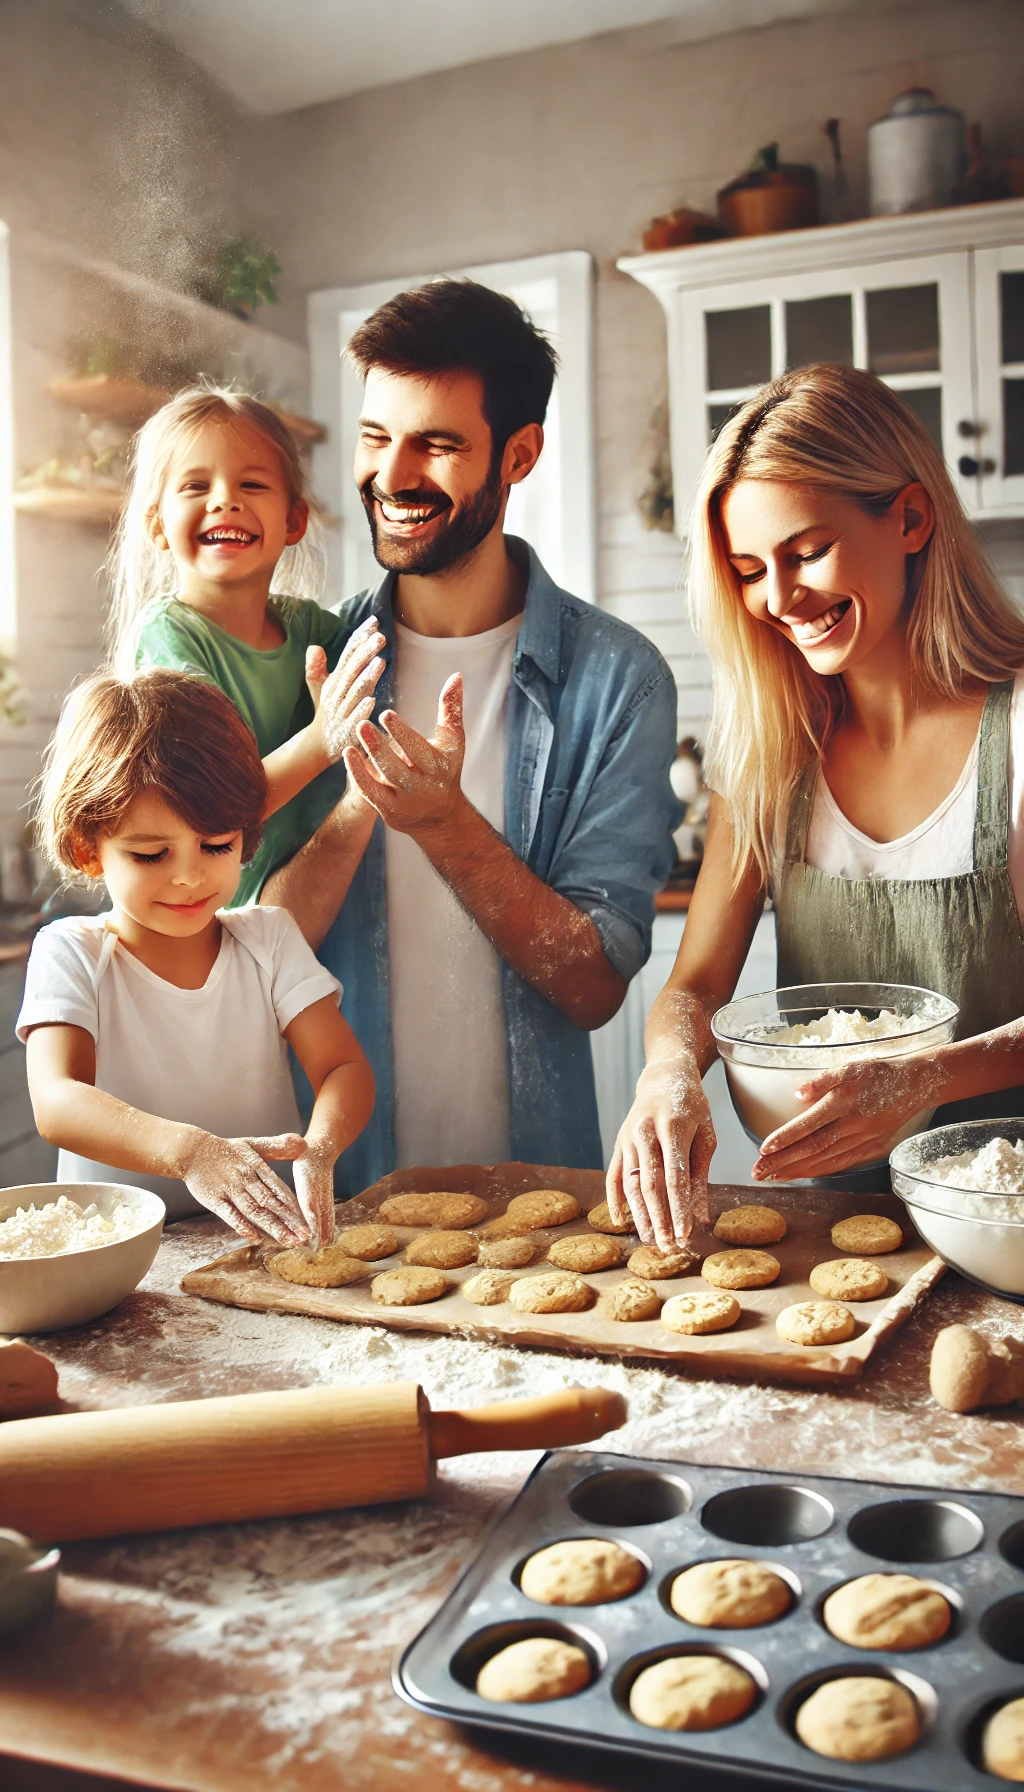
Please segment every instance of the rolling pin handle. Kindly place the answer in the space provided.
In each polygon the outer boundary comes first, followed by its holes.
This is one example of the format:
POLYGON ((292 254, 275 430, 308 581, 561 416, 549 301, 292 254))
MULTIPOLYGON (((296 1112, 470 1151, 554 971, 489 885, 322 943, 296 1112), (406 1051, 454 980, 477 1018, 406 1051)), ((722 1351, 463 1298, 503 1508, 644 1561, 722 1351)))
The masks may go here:
POLYGON ((431 1412, 428 1420, 431 1454, 434 1459, 483 1451, 541 1449, 592 1441, 624 1424, 628 1411, 623 1396, 611 1390, 599 1388, 570 1388, 555 1394, 499 1403, 464 1411, 431 1412))

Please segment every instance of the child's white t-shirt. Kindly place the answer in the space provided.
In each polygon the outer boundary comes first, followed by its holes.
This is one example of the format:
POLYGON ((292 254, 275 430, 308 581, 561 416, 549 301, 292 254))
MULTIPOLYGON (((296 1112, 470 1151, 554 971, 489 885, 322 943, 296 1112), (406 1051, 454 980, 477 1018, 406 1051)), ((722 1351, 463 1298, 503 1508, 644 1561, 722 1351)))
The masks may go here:
MULTIPOLYGON (((319 963, 290 914, 281 908, 254 907, 220 911, 221 950, 206 982, 200 989, 180 989, 156 975, 123 947, 103 916, 60 919, 41 929, 32 946, 17 1033, 24 1042, 32 1028, 44 1023, 74 1024, 90 1033, 96 1044, 96 1086, 138 1108, 166 1119, 193 1124, 221 1137, 266 1136, 301 1129, 283 1030, 308 1006, 328 995, 340 1001, 341 985, 319 963)), ((169 1219, 201 1210, 182 1181, 109 1167, 61 1150, 57 1171, 59 1181, 112 1181, 151 1189, 166 1202, 169 1219)))

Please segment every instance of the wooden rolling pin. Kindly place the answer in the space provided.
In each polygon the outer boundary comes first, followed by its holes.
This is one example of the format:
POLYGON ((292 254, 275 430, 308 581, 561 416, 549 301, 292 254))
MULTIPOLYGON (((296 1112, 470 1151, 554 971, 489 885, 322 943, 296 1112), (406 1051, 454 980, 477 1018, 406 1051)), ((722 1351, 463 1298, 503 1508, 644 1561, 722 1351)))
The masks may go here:
POLYGON ((933 1345, 930 1367, 930 1387, 934 1397, 948 1412, 965 1413, 982 1406, 1006 1404, 1024 1397, 1024 1344, 1011 1337, 995 1341, 988 1340, 968 1326, 957 1324, 945 1328, 937 1334, 933 1345))
POLYGON ((0 1523, 46 1543, 309 1512, 423 1496, 430 1491, 437 1458, 488 1450, 539 1449, 594 1440, 625 1422, 623 1396, 602 1388, 568 1388, 556 1394, 460 1411, 432 1412, 419 1385, 400 1383, 366 1387, 323 1387, 14 1420, 0 1426, 0 1523))

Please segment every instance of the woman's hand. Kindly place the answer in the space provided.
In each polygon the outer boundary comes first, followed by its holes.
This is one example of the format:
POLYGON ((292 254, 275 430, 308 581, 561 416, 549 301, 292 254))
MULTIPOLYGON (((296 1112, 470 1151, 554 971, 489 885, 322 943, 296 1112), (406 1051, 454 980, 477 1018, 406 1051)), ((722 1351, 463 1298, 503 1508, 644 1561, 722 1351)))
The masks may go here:
POLYGON ((767 1136, 752 1172, 756 1180, 784 1180, 833 1174, 887 1156, 894 1138, 907 1121, 924 1109, 938 1105, 949 1079, 941 1060, 931 1053, 870 1060, 810 1078, 797 1092, 797 1099, 807 1104, 807 1111, 767 1136))
POLYGON ((325 650, 319 646, 307 648, 305 664, 306 682, 316 710, 315 728, 319 730, 328 764, 336 763, 353 740, 355 728, 372 714, 375 688, 385 665, 381 655, 385 642, 376 617, 371 615, 350 638, 333 672, 328 675, 325 650))
POLYGON ((300 1161, 308 1148, 300 1134, 287 1134, 265 1138, 222 1138, 197 1128, 188 1129, 192 1137, 181 1163, 181 1176, 193 1197, 241 1235, 255 1243, 266 1234, 284 1246, 307 1242, 309 1229, 295 1195, 270 1167, 270 1161, 300 1161))
POLYGON ((619 1132, 607 1177, 607 1198, 612 1217, 622 1225, 631 1217, 643 1242, 667 1251, 688 1238, 694 1222, 710 1225, 707 1176, 717 1141, 697 1062, 687 1054, 652 1061, 639 1078, 635 1101, 619 1132))
POLYGON ((314 1250, 333 1241, 335 1235, 334 1166, 337 1154, 327 1144, 307 1141, 307 1148, 304 1154, 296 1160, 294 1170, 295 1190, 299 1205, 309 1227, 309 1244, 314 1250))

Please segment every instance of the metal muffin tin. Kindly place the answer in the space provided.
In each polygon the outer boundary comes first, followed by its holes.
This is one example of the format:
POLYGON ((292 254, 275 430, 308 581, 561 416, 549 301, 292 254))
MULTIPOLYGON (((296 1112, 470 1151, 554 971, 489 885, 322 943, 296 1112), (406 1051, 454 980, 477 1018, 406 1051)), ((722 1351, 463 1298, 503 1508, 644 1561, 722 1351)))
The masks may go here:
POLYGON ((717 1771, 758 1784, 903 1792, 981 1792, 1006 1783, 980 1768, 980 1733, 994 1708, 1024 1694, 1024 1498, 647 1460, 603 1453, 557 1451, 545 1456, 440 1609, 395 1663, 394 1686, 404 1700, 430 1715, 533 1737, 603 1747, 642 1759, 669 1761, 711 1783, 717 1771), (876 1762, 845 1763, 817 1755, 799 1741, 792 1726, 797 1708, 822 1680, 847 1673, 891 1676, 912 1691, 923 1716, 923 1738, 908 1753, 876 1762), (942 1643, 923 1649, 897 1652, 854 1649, 831 1637, 819 1617, 824 1597, 840 1584, 870 1572, 910 1572, 940 1588, 952 1605, 953 1623, 942 1643), (754 1709, 736 1723, 706 1732, 666 1732, 644 1726, 630 1714, 627 1695, 639 1670, 666 1654, 717 1653, 747 1669, 760 1689, 754 1709), (697 1628, 673 1615, 667 1597, 673 1575, 695 1562, 725 1557, 757 1558, 779 1570, 796 1595, 790 1611, 769 1625, 739 1630, 697 1628), (527 1600, 517 1583, 527 1557, 554 1541, 590 1536, 615 1540, 639 1557, 647 1571, 643 1587, 625 1600, 590 1607, 553 1607, 527 1600), (576 1695, 537 1704, 501 1704, 485 1700, 473 1690, 482 1663, 506 1644, 536 1634, 557 1636, 583 1647, 591 1659, 593 1682, 576 1695))

